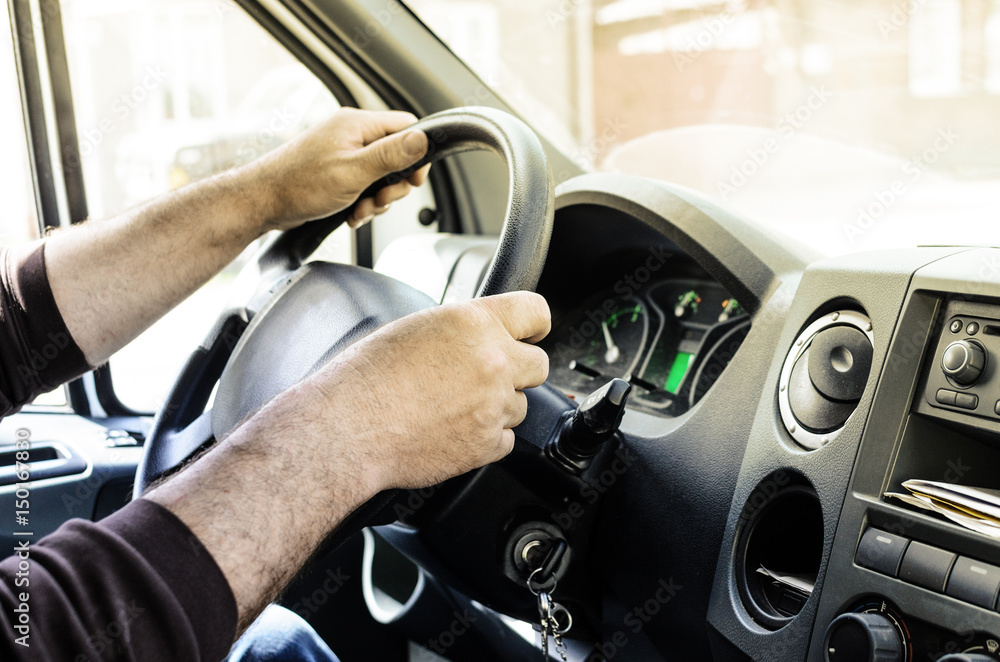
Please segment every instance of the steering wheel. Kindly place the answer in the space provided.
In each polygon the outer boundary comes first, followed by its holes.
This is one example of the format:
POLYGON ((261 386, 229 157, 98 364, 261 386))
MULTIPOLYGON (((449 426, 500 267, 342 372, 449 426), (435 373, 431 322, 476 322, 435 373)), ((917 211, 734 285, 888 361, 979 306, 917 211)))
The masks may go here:
MULTIPOLYGON (((245 269, 258 269, 257 293, 245 306, 223 313, 204 342, 188 359, 154 422, 137 471, 133 494, 136 499, 152 484, 222 437, 268 400, 308 376, 343 349, 390 321, 436 304, 430 297, 396 280, 356 266, 321 262, 303 263, 327 235, 347 219, 351 209, 286 232, 271 241, 245 269), (218 388, 212 409, 205 410, 216 382, 218 388)), ((553 224, 554 204, 553 184, 543 147, 531 129, 519 119, 493 108, 469 107, 444 111, 424 118, 411 127, 426 132, 429 146, 424 158, 405 172, 397 173, 371 185, 362 198, 432 162, 451 155, 474 150, 491 151, 505 160, 509 177, 508 203, 498 246, 476 296, 534 289, 544 265, 553 224)), ((389 508, 399 491, 393 490, 377 495, 347 518, 332 536, 341 541, 370 523, 393 521, 389 508)))

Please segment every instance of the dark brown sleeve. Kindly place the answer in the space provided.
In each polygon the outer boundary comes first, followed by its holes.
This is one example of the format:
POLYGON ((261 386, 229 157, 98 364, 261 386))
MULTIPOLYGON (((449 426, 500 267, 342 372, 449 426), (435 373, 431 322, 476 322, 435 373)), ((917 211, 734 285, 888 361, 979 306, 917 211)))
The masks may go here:
POLYGON ((0 418, 16 411, 39 394, 50 390, 91 369, 69 332, 57 307, 50 288, 45 265, 44 243, 39 242, 11 250, 0 249, 0 418))
POLYGON ((18 555, 0 561, 0 660, 43 662, 108 662, 117 661, 168 662, 217 662, 227 655, 236 635, 237 609, 231 589, 215 561, 188 528, 169 510, 142 498, 98 523, 73 519, 39 542, 28 545, 28 573, 20 576, 18 555), (27 604, 27 630, 18 631, 21 604, 27 604), (28 583, 20 587, 18 579, 27 579, 28 583))

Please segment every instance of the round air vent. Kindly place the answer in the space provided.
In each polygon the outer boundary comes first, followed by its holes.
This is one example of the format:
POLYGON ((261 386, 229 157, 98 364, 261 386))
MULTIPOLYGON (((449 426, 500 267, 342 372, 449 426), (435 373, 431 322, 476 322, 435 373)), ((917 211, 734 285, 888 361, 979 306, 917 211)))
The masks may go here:
POLYGON ((812 323, 799 335, 785 360, 779 381, 779 410, 786 429, 799 444, 809 450, 817 449, 835 438, 856 408, 865 389, 870 372, 873 352, 872 322, 864 314, 851 310, 842 310, 822 316, 812 323))

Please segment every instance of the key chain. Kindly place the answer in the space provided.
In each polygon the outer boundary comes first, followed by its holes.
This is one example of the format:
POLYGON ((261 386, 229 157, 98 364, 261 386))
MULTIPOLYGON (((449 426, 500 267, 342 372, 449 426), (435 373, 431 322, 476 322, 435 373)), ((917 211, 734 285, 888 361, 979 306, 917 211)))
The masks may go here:
POLYGON ((555 577, 551 576, 551 587, 546 588, 548 582, 541 584, 536 584, 536 575, 541 572, 543 568, 539 567, 532 572, 527 581, 528 590, 538 598, 538 605, 542 645, 543 661, 549 662, 548 641, 550 635, 555 643, 555 650, 564 662, 567 660, 567 648, 561 636, 569 631, 573 622, 572 615, 565 607, 552 599, 551 595, 555 590, 557 583, 555 577), (560 617, 564 618, 565 624, 560 624, 560 617))

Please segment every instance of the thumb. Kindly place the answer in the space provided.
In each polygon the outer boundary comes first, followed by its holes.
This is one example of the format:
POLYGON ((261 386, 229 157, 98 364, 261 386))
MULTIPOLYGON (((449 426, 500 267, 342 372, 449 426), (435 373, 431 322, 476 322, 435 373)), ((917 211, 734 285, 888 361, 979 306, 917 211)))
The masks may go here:
POLYGON ((373 181, 384 176, 404 169, 412 165, 425 155, 428 147, 427 135, 418 130, 407 130, 389 135, 375 141, 361 150, 361 159, 369 181, 373 181))

